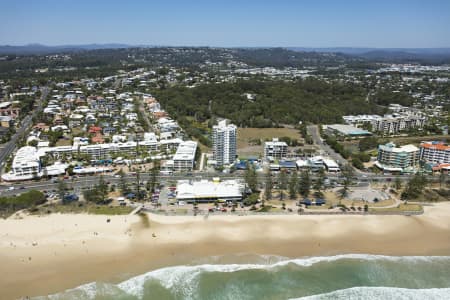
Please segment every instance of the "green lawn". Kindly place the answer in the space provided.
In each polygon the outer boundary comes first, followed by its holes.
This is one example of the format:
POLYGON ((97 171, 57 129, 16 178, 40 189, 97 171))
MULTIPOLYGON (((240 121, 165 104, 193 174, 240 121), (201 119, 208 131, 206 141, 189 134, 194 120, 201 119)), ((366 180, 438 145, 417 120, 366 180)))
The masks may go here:
POLYGON ((421 205, 415 204, 400 204, 399 206, 390 208, 369 208, 369 211, 372 212, 406 212, 410 211, 415 212, 423 211, 423 207, 421 205))
POLYGON ((71 213, 75 214, 80 213, 85 213, 103 215, 120 215, 129 214, 134 209, 126 206, 116 206, 100 205, 76 203, 66 204, 67 205, 57 204, 45 205, 32 212, 34 214, 64 213, 71 213))

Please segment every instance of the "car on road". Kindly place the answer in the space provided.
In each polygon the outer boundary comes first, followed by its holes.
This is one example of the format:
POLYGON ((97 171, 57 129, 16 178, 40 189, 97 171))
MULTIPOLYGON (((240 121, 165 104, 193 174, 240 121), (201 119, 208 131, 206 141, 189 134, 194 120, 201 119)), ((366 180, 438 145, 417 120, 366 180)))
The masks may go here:
POLYGON ((15 187, 13 186, 11 186, 7 189, 11 191, 15 189, 15 187))

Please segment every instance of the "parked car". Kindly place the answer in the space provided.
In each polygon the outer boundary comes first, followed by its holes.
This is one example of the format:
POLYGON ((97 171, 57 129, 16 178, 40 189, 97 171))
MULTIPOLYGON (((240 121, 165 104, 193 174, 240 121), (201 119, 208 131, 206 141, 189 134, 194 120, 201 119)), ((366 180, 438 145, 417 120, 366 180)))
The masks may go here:
POLYGON ((305 204, 303 205, 310 206, 311 204, 311 200, 310 200, 306 198, 302 200, 301 199, 300 204, 305 204))
POLYGON ((323 199, 319 198, 315 200, 315 205, 318 206, 323 205, 327 202, 323 199))

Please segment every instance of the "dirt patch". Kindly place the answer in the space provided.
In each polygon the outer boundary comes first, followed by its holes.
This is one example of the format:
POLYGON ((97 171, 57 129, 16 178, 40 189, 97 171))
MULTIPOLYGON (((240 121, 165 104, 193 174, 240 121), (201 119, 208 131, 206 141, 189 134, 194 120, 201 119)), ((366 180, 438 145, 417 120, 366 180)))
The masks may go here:
POLYGON ((301 136, 298 130, 291 128, 238 128, 237 141, 237 150, 239 155, 254 155, 259 156, 263 151, 263 145, 265 140, 271 140, 272 138, 287 137, 298 140, 299 142, 303 142, 301 136), (257 140, 259 140, 261 144, 258 144, 257 140))

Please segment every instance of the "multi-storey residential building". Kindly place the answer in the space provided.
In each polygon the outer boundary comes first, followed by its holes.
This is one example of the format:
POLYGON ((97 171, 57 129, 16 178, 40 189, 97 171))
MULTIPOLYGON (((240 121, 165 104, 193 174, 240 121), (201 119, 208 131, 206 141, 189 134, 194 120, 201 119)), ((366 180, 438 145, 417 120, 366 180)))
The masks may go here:
POLYGON ((279 141, 278 138, 273 138, 273 140, 271 141, 265 142, 264 149, 264 155, 266 159, 279 159, 283 158, 287 156, 287 149, 288 147, 286 143, 284 142, 279 141))
POLYGON ((384 145, 379 145, 378 150, 378 156, 376 165, 380 168, 387 171, 395 171, 402 172, 408 169, 414 168, 418 165, 419 161, 419 148, 413 145, 407 145, 398 147, 393 143, 388 143, 384 145))
POLYGON ((173 158, 173 167, 174 171, 190 171, 194 169, 195 157, 197 146, 197 142, 191 141, 187 141, 180 143, 175 154, 173 158))
POLYGON ((357 115, 343 116, 344 121, 348 124, 358 127, 363 127, 366 125, 370 125, 372 132, 382 132, 388 134, 395 134, 402 131, 414 128, 422 128, 425 124, 426 117, 421 116, 417 115, 405 114, 393 113, 395 114, 389 114, 382 117, 378 115, 357 115))
POLYGON ((90 155, 92 159, 100 159, 111 158, 112 154, 127 154, 131 156, 136 155, 136 150, 149 153, 158 151, 160 148, 163 150, 171 149, 179 145, 182 141, 179 139, 172 139, 170 140, 166 140, 161 143, 155 140, 146 140, 138 142, 129 141, 129 142, 108 143, 91 145, 83 145, 79 143, 75 144, 72 146, 68 146, 46 147, 39 149, 40 156, 50 154, 57 158, 61 157, 63 155, 69 156, 79 154, 85 154, 90 155))
POLYGON ((231 164, 235 161, 236 157, 236 149, 237 127, 232 124, 228 124, 227 120, 218 121, 218 125, 213 126, 212 134, 213 154, 213 158, 218 166, 227 165, 231 164))
POLYGON ((28 179, 32 179, 40 176, 41 166, 39 157, 36 147, 26 146, 19 149, 18 150, 13 160, 12 165, 11 174, 3 174, 8 175, 7 177, 15 178, 24 180, 28 179))
POLYGON ((434 141, 436 142, 422 142, 420 145, 420 159, 428 163, 443 164, 450 163, 450 145, 434 141))

